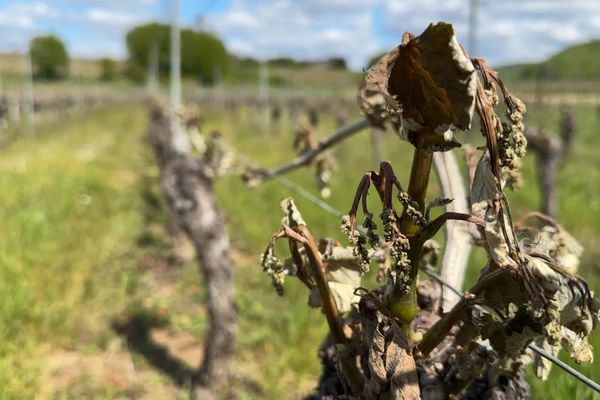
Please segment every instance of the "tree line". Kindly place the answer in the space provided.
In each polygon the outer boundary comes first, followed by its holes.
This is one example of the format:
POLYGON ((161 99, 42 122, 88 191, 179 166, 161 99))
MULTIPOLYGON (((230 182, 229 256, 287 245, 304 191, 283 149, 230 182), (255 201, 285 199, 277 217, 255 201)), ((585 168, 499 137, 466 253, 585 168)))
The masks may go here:
MULTIPOLYGON (((99 79, 107 81, 123 76, 140 83, 145 80, 148 70, 149 62, 152 52, 156 52, 156 60, 159 74, 167 76, 169 70, 170 38, 170 25, 155 23, 149 23, 132 28, 125 36, 128 57, 126 63, 120 63, 110 58, 103 58, 99 60, 99 79)), ((228 67, 230 57, 222 41, 211 33, 197 31, 185 27, 181 32, 181 67, 183 76, 195 78, 207 83, 212 83, 225 73, 228 67)), ((31 40, 29 48, 34 76, 41 79, 63 79, 69 76, 70 57, 63 41, 54 35, 36 37, 31 40)))
MULTIPOLYGON (((170 25, 153 22, 133 27, 125 36, 128 58, 124 64, 110 58, 103 58, 98 61, 99 70, 98 78, 103 81, 110 81, 122 77, 126 77, 137 83, 145 82, 152 64, 157 71, 159 79, 168 77, 170 66, 170 25)), ((182 76, 200 81, 210 85, 222 79, 230 68, 247 68, 258 67, 259 61, 252 58, 239 58, 229 53, 221 40, 212 33, 184 27, 181 31, 181 68, 182 76)), ((39 79, 55 80, 69 77, 70 57, 64 42, 56 35, 36 36, 31 40, 29 48, 34 76, 39 79)), ((298 60, 286 57, 278 57, 268 61, 269 65, 277 67, 304 68, 317 65, 332 69, 347 70, 346 60, 340 57, 333 57, 323 60, 310 61, 298 60)))

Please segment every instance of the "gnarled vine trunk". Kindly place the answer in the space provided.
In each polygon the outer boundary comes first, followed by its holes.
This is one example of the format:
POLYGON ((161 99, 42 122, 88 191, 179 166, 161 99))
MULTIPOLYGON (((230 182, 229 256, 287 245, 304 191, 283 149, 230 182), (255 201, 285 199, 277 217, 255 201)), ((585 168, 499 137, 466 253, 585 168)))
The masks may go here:
POLYGON ((229 239, 225 229, 224 218, 213 192, 213 181, 214 173, 208 160, 180 153, 173 147, 171 121, 162 109, 155 106, 151 112, 149 136, 160 170, 160 179, 172 217, 182 230, 187 234, 195 249, 200 270, 204 278, 204 283, 207 295, 207 305, 209 317, 209 329, 204 348, 204 357, 193 381, 193 397, 199 399, 208 399, 216 397, 228 387, 229 369, 237 328, 237 314, 234 302, 234 290, 233 267, 230 255, 229 239))

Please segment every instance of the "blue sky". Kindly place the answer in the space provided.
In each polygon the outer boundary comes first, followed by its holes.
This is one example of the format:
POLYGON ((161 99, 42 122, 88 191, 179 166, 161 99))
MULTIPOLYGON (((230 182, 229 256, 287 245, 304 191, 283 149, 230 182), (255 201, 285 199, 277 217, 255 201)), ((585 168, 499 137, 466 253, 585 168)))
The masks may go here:
MULTIPOLYGON (((383 50, 389 50, 399 42, 403 32, 408 30, 418 34, 431 22, 446 21, 454 24, 460 41, 467 46, 469 0, 180 0, 180 13, 183 24, 209 30, 220 36, 232 53, 260 58, 288 56, 306 59, 316 59, 332 56, 345 57, 353 68, 360 69, 371 55, 383 50)), ((154 20, 168 21, 169 1, 163 0, 0 0, 0 51, 24 50, 31 36, 53 32, 63 38, 71 54, 78 56, 125 58, 124 34, 134 25, 154 20)), ((518 62, 539 61, 571 44, 600 37, 600 0, 479 0, 479 26, 476 53, 496 65, 518 62)))

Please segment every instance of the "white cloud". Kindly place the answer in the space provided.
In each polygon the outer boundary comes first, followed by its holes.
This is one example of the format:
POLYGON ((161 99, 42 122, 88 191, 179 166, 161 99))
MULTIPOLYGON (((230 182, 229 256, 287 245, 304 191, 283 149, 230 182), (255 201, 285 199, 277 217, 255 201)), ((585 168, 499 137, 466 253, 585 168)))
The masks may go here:
POLYGON ((106 0, 56 0, 51 2, 33 1, 11 2, 0 6, 0 28, 5 34, 0 37, 0 51, 25 50, 31 37, 39 34, 56 33, 64 39, 70 53, 76 56, 92 56, 97 57, 108 55, 121 58, 125 56, 124 35, 131 26, 151 19, 151 13, 148 8, 158 0, 130 0, 126 1, 106 0), (63 28, 69 28, 66 34, 63 28), (75 31, 75 35, 69 33, 75 31))
POLYGON ((41 18, 49 18, 57 16, 57 13, 50 9, 50 8, 46 3, 40 2, 35 2, 33 3, 11 3, 0 6, 0 29, 30 29, 34 28, 36 19, 41 18))
POLYGON ((136 15, 131 13, 117 12, 106 9, 100 8, 91 8, 86 14, 86 18, 95 23, 108 24, 114 26, 118 25, 123 26, 132 25, 140 19, 136 15))
POLYGON ((65 5, 93 6, 101 6, 113 9, 134 9, 141 6, 150 6, 156 4, 161 0, 54 0, 54 3, 65 5))
POLYGON ((238 51, 243 55, 264 58, 288 56, 306 59, 320 59, 332 56, 344 56, 354 67, 361 68, 366 55, 376 50, 377 44, 373 32, 372 7, 380 0, 334 0, 328 1, 312 0, 298 1, 294 0, 264 1, 251 2, 236 0, 232 0, 229 10, 223 13, 212 15, 209 20, 210 28, 224 38, 231 50, 238 51))
MULTIPOLYGON (((484 57, 493 64, 540 61, 568 45, 593 38, 600 38, 600 22, 595 16, 600 15, 600 1, 586 0, 500 0, 479 1, 478 17, 479 17, 476 55, 484 57)), ((400 36, 403 31, 409 30, 418 33, 430 22, 443 20, 454 24, 459 38, 465 45, 467 43, 469 10, 467 0, 452 0, 444 1, 424 0, 408 2, 398 2, 391 0, 386 0, 385 25, 387 34, 400 36)))

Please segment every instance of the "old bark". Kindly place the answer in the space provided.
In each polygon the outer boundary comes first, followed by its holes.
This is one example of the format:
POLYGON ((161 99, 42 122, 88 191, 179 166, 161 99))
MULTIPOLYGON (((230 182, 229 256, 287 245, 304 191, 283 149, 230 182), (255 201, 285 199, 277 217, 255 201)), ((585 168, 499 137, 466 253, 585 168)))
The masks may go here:
POLYGON ((230 256, 228 236, 224 227, 224 218, 213 192, 213 182, 214 172, 208 160, 179 153, 173 146, 170 119, 159 107, 152 109, 149 136, 150 142, 154 150, 161 174, 161 184, 166 196, 168 206, 177 223, 193 243, 207 294, 207 305, 209 317, 209 329, 204 348, 204 358, 193 380, 193 398, 208 399, 216 397, 228 387, 229 369, 237 327, 237 316, 234 301, 233 265, 230 256))

